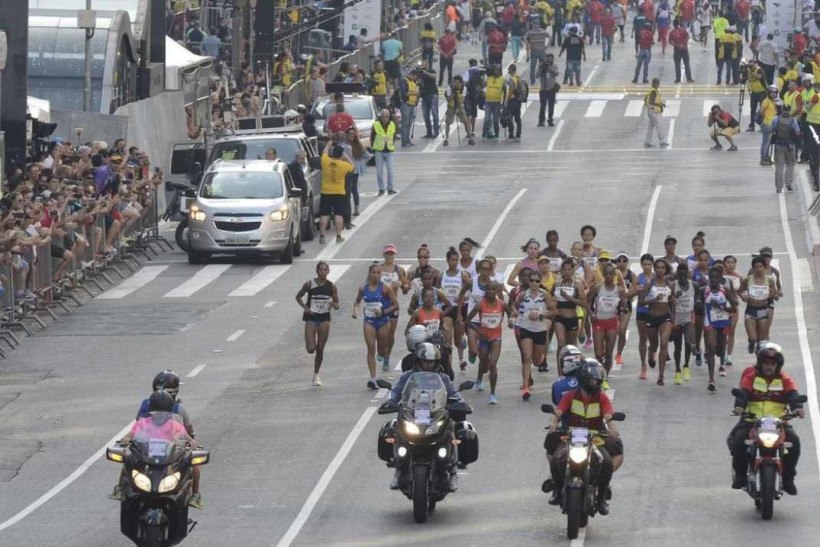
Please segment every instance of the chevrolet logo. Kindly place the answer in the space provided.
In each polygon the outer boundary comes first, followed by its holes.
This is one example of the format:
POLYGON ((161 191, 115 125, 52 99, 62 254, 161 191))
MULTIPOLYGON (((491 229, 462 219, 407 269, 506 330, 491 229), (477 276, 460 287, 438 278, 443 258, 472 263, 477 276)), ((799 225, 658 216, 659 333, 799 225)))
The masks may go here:
POLYGON ((229 218, 228 222, 235 223, 241 223, 245 222, 245 219, 240 217, 234 217, 230 219, 229 218))

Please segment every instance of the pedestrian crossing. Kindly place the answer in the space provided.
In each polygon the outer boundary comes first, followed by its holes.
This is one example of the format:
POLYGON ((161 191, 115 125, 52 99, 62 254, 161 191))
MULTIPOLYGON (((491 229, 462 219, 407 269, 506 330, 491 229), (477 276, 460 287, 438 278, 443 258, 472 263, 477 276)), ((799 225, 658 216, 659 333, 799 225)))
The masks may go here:
MULTIPOLYGON (((568 100, 560 99, 556 101, 553 119, 608 118, 616 117, 631 118, 645 117, 644 101, 640 99, 614 98, 592 98, 588 93, 584 99, 572 98, 568 100)), ((666 107, 662 115, 665 118, 704 118, 708 116, 713 105, 717 104, 737 118, 738 114, 738 97, 723 97, 710 99, 693 98, 665 99, 666 107)), ((747 98, 741 109, 743 118, 748 120, 750 115, 750 104, 747 98)), ((533 109, 538 109, 538 99, 531 99, 530 104, 533 109)))

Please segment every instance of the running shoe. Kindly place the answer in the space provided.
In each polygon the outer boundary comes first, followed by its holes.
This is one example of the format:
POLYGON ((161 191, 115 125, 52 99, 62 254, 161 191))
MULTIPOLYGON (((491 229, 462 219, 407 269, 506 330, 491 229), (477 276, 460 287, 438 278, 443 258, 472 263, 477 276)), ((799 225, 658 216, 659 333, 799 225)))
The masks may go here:
POLYGON ((313 386, 317 387, 321 387, 323 384, 318 374, 314 374, 313 377, 313 383, 312 381, 313 386))
POLYGON ((593 348, 593 341, 591 337, 588 337, 584 343, 583 348, 588 350, 593 348))
POLYGON ((675 372, 674 381, 676 385, 682 385, 683 383, 683 377, 681 372, 675 372))
POLYGON ((649 368, 654 369, 656 365, 656 359, 654 354, 651 354, 648 359, 648 362, 649 368))
POLYGON ((639 375, 639 379, 644 380, 648 379, 647 378, 647 369, 644 367, 642 367, 639 375))
POLYGON ((194 493, 189 500, 188 505, 193 508, 201 510, 205 509, 205 505, 203 501, 200 493, 194 493))
POLYGON ((716 384, 714 380, 710 380, 707 387, 708 391, 713 392, 717 391, 716 390, 716 384))
POLYGON ((367 387, 372 390, 377 390, 378 388, 378 386, 375 379, 372 379, 367 382, 367 387))
POLYGON ((698 351, 695 352, 695 361, 697 366, 702 366, 703 362, 703 357, 702 352, 698 350, 698 351))
POLYGON ((476 358, 477 356, 469 353, 468 358, 470 364, 475 364, 476 358))
POLYGON ((385 371, 389 371, 390 364, 389 363, 389 358, 383 358, 382 363, 382 370, 385 371))
POLYGON ((731 355, 727 355, 725 359, 725 365, 728 366, 732 366, 733 364, 731 355))
POLYGON ((747 352, 750 354, 754 353, 755 348, 755 344, 756 345, 754 341, 749 341, 747 345, 747 352))
POLYGON ((726 371, 724 366, 720 366, 719 369, 719 375, 722 377, 726 377, 727 375, 726 371))
POLYGON ((482 381, 476 381, 474 385, 474 389, 479 392, 484 391, 484 386, 482 381))
POLYGON ((544 373, 542 372, 548 372, 548 367, 545 365, 539 365, 537 368, 538 372, 544 373))
POLYGON ((659 377, 656 383, 657 383, 658 386, 664 386, 664 381, 663 377, 659 377))
POLYGON ((622 355, 621 354, 617 354, 615 358, 615 364, 621 366, 623 365, 622 355))
POLYGON ((467 365, 467 361, 466 361, 462 359, 459 366, 461 371, 466 371, 467 365))
POLYGON ((622 369, 622 363, 618 363, 617 361, 613 364, 612 369, 612 371, 621 371, 622 369))
POLYGON ((497 398, 495 394, 490 394, 488 398, 488 403, 491 405, 497 405, 498 403, 497 398))
POLYGON ((689 381, 691 378, 690 370, 688 366, 684 367, 683 368, 683 377, 684 381, 689 381))
POLYGON ((526 388, 521 390, 522 396, 523 401, 527 401, 530 399, 531 395, 529 388, 526 388))

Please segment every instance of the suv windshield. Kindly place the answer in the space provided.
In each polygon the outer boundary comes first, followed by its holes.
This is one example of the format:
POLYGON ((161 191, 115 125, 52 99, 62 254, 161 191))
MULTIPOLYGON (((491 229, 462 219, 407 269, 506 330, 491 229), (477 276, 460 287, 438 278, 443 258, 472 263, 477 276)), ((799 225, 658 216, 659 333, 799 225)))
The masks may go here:
MULTIPOLYGON (((350 98, 346 97, 344 100, 345 112, 349 113, 354 119, 365 120, 370 120, 374 119, 375 115, 372 109, 371 100, 364 98, 350 98)), ((314 114, 317 119, 324 119, 335 113, 335 106, 327 104, 331 101, 326 99, 317 103, 314 109, 314 114)))
POLYGON ((219 171, 207 174, 204 179, 199 193, 201 197, 211 199, 275 199, 283 196, 283 186, 281 176, 278 172, 257 172, 241 170, 234 171, 219 171))
POLYGON ((225 142, 219 142, 214 145, 210 160, 211 164, 218 159, 227 160, 260 159, 265 159, 265 153, 268 148, 272 148, 276 151, 278 158, 289 164, 294 158, 296 153, 302 146, 299 139, 294 137, 282 138, 269 137, 271 138, 258 138, 225 142))

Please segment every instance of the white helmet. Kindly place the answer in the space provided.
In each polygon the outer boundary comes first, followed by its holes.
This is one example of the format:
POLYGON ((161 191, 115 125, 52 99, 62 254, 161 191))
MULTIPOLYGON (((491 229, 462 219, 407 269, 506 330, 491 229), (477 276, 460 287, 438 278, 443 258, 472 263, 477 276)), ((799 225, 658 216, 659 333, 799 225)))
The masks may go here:
POLYGON ((427 329, 421 325, 414 325, 408 330, 405 337, 408 351, 415 352, 419 344, 424 343, 427 339, 427 329))
POLYGON ((563 347, 560 353, 560 362, 562 367, 562 371, 565 376, 573 374, 578 370, 580 365, 583 360, 583 355, 577 347, 573 345, 568 345, 563 347))
POLYGON ((421 361, 436 361, 440 359, 441 355, 439 349, 434 345, 430 343, 422 343, 418 348, 415 353, 416 358, 421 361))

